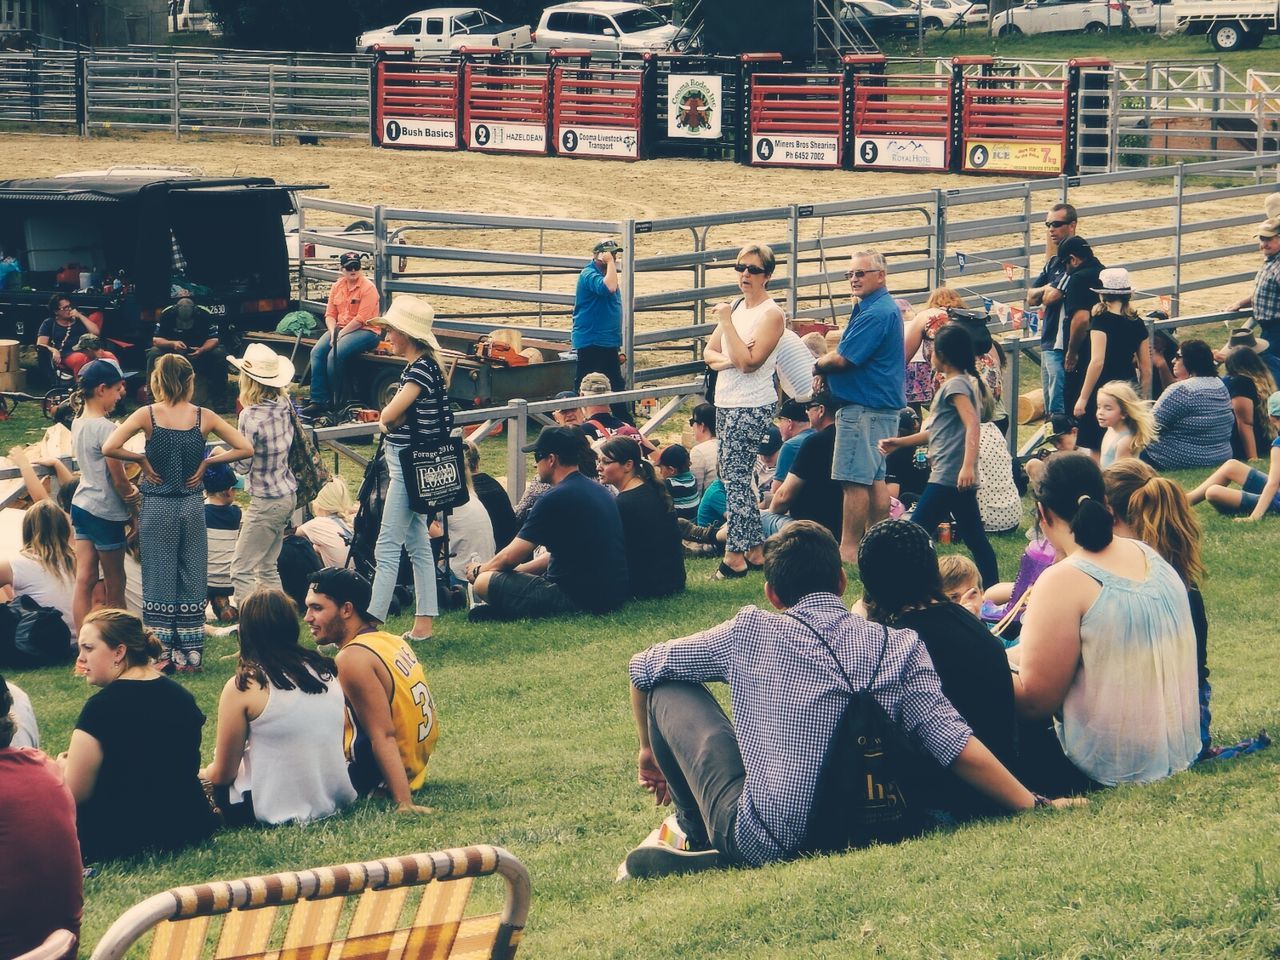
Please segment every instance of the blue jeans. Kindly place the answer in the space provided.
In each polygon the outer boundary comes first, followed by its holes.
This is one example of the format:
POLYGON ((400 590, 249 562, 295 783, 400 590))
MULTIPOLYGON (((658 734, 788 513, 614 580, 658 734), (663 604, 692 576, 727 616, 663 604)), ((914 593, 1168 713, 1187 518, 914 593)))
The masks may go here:
POLYGON ((1042 348, 1041 353, 1041 370, 1046 416, 1055 413, 1065 413, 1065 384, 1064 351, 1042 348))
POLYGON ((938 524, 951 516, 955 519, 956 532, 968 548, 982 578, 982 585, 985 589, 999 582, 996 556, 986 536, 978 506, 976 489, 961 490, 956 487, 931 482, 926 485, 911 518, 932 536, 938 524))
POLYGON ((371 617, 385 622, 397 582, 402 547, 406 550, 412 563, 415 593, 415 612, 417 616, 437 616, 439 611, 436 583, 436 572, 428 528, 428 517, 411 510, 399 454, 404 447, 385 442, 384 451, 388 468, 389 480, 374 557, 377 565, 368 612, 371 617))
POLYGON ((379 340, 379 335, 372 330, 362 330, 340 336, 336 350, 331 348, 331 334, 327 331, 318 340, 311 353, 311 387, 310 398, 313 403, 329 405, 341 391, 343 369, 350 358, 374 348, 379 340))

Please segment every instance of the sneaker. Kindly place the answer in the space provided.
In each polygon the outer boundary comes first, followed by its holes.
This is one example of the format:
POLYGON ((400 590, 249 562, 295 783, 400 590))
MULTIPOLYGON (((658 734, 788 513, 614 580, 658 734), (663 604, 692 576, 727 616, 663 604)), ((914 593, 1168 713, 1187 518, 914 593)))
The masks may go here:
POLYGON ((675 816, 671 815, 638 846, 629 852, 618 870, 617 880, 643 879, 682 874, 717 868, 722 865, 722 858, 719 851, 711 848, 696 849, 678 825, 675 816))

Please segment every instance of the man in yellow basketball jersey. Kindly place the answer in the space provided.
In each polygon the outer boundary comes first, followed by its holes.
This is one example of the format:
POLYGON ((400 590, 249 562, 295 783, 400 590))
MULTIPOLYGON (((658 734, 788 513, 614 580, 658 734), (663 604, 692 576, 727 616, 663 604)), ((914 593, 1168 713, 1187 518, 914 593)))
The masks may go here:
POLYGON ((432 809, 414 804, 411 792, 423 786, 439 730, 434 703, 422 668, 410 646, 399 637, 377 630, 367 611, 372 589, 368 581, 353 571, 329 566, 311 576, 304 618, 318 644, 337 643, 338 679, 347 701, 347 720, 344 740, 352 783, 362 795, 381 788, 389 794, 400 812, 429 813, 432 809))

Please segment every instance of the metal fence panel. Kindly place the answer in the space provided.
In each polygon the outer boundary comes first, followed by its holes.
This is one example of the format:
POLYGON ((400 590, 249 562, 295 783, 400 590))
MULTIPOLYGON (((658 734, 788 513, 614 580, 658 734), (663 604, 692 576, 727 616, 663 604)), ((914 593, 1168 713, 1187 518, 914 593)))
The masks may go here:
POLYGON ((49 52, 0 53, 0 123, 30 125, 45 132, 73 132, 78 122, 78 95, 77 58, 74 53, 49 52))

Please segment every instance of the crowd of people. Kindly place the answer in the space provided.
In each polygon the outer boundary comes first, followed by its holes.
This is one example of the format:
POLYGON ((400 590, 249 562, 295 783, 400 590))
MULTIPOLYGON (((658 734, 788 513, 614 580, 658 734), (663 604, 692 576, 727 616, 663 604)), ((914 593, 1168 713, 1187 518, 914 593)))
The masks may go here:
MULTIPOLYGON (((640 877, 732 864, 754 865, 845 844, 866 826, 840 802, 835 749, 873 703, 911 779, 912 828, 1045 806, 1068 807, 1092 789, 1163 779, 1213 754, 1200 531, 1192 506, 1202 501, 1249 521, 1280 507, 1280 396, 1272 371, 1271 334, 1280 335, 1280 230, 1268 220, 1257 232, 1266 259, 1251 302, 1265 338, 1240 329, 1221 352, 1198 338, 1152 349, 1127 271, 1103 266, 1078 232, 1077 211, 1059 203, 1046 220, 1051 257, 1027 297, 1040 310, 1048 451, 1029 461, 1035 532, 1017 582, 1002 584, 988 531, 1011 529, 992 493, 1015 480, 1004 439, 1003 353, 953 289, 939 288, 920 312, 891 296, 888 262, 874 249, 854 253, 847 276, 855 305, 839 338, 800 346, 813 365, 782 355, 800 341, 768 289, 777 260, 765 244, 747 244, 734 261, 740 297, 715 307, 705 357, 715 385, 689 415, 690 442, 659 444, 634 426, 629 405, 607 399, 621 385, 615 334, 620 246, 601 240, 578 281, 578 386, 528 447, 537 475, 515 505, 469 444, 463 460, 468 503, 437 515, 415 509, 408 454, 449 442, 454 425, 429 302, 405 295, 373 314, 356 255, 347 257, 312 364, 312 406, 326 408, 341 385, 341 357, 381 335, 405 364, 395 395, 379 413, 387 480, 368 578, 352 569, 355 504, 340 477, 303 502, 292 463, 302 427, 289 396, 293 364, 264 346, 225 359, 239 376, 237 424, 195 401, 199 358, 215 355, 219 338, 190 302, 176 304, 149 358, 150 402, 114 423, 126 387, 118 363, 98 353, 77 361, 72 440, 79 471, 52 500, 19 455, 33 503, 22 520, 22 551, 0 562, 0 586, 58 613, 76 647, 76 668, 97 691, 83 706, 66 752, 53 761, 40 754, 35 712, 17 686, 0 682, 0 789, 25 800, 0 814, 0 843, 40 848, 49 891, 36 910, 17 894, 0 910, 22 922, 1 944, 19 944, 38 928, 79 923, 78 865, 193 845, 223 824, 307 822, 332 816, 361 796, 384 793, 400 811, 415 812, 441 726, 419 655, 432 635, 443 589, 465 589, 471 621, 611 613, 634 599, 668 598, 685 590, 687 553, 721 553, 714 579, 736 580, 762 570, 769 611, 748 606, 725 623, 644 650, 629 663, 641 785, 676 811, 623 861, 623 876, 640 877), (238 628, 239 662, 219 696, 212 760, 201 766, 202 710, 172 675, 202 670, 207 607, 238 628), (291 599, 279 571, 287 537, 303 536, 318 554, 305 590, 291 599), (412 625, 399 637, 383 629, 396 607, 403 554, 412 570, 412 625), (1187 494, 1160 469, 1213 467, 1187 494), (862 597, 846 605, 847 567, 859 571, 862 597), (706 689, 727 682, 732 719, 706 689), (953 535, 973 557, 938 554, 953 535), (1249 465, 1269 449, 1267 470, 1249 465)), ((44 346, 61 363, 83 318, 61 297, 44 346)))

